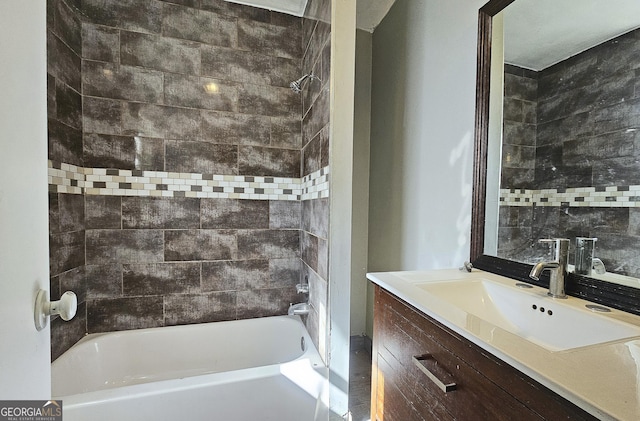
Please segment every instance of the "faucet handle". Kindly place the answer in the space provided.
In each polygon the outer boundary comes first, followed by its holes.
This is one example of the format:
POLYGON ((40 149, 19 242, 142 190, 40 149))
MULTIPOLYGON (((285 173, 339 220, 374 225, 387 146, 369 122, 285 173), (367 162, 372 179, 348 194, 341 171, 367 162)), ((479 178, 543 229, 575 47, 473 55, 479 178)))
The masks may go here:
POLYGON ((601 260, 594 257, 597 238, 593 237, 576 237, 575 252, 575 268, 574 272, 577 274, 590 276, 598 260, 600 265, 603 265, 597 267, 596 273, 600 273, 601 267, 604 267, 601 260))
POLYGON ((566 238, 550 238, 546 239, 539 239, 538 242, 541 243, 545 243, 562 244, 566 243, 568 245, 570 240, 566 238))
POLYGON ((576 237, 576 247, 588 247, 595 248, 595 244, 598 239, 599 238, 593 237, 576 237))

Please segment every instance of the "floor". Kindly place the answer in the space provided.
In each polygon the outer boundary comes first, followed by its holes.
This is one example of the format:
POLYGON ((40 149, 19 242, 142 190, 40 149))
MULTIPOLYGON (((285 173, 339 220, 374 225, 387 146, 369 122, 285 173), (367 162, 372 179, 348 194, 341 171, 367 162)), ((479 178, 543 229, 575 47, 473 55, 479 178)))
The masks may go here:
POLYGON ((354 346, 352 341, 352 346, 350 354, 349 399, 349 409, 351 413, 351 421, 370 421, 370 405, 371 383, 371 351, 370 345, 354 346))

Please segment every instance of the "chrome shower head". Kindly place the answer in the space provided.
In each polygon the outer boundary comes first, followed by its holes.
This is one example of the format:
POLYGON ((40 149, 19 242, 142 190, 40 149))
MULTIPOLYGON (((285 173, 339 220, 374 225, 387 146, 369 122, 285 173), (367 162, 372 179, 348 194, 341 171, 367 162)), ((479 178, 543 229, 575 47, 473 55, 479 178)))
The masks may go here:
POLYGON ((312 73, 306 74, 297 80, 290 83, 289 87, 290 87, 292 91, 296 93, 300 93, 302 90, 302 86, 305 80, 308 79, 312 80, 315 79, 319 81, 321 80, 311 72, 312 73))
POLYGON ((302 84, 310 75, 311 74, 306 74, 303 76, 296 81, 292 81, 289 86, 290 86, 291 90, 296 93, 300 93, 302 89, 302 84))

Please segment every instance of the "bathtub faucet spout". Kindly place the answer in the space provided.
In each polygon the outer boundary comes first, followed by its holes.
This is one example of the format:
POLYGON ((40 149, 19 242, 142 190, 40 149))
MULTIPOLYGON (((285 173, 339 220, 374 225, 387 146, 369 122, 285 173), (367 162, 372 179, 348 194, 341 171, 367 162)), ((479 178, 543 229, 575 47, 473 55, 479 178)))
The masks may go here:
POLYGON ((289 310, 288 311, 288 315, 308 315, 310 310, 310 305, 307 303, 299 303, 297 304, 290 304, 289 310))

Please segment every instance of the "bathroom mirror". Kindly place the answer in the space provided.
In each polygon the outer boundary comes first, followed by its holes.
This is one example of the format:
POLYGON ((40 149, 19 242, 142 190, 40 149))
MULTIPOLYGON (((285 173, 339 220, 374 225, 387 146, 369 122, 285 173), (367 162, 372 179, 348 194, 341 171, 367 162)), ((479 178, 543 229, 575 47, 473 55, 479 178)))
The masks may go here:
POLYGON ((640 3, 636 0, 492 0, 480 9, 479 23, 476 139, 471 259, 484 254, 530 264, 545 256, 545 247, 537 244, 538 238, 561 237, 571 239, 570 264, 575 265, 576 237, 597 238, 594 256, 604 263, 605 274, 596 259, 588 277, 640 289, 640 111, 640 3))

